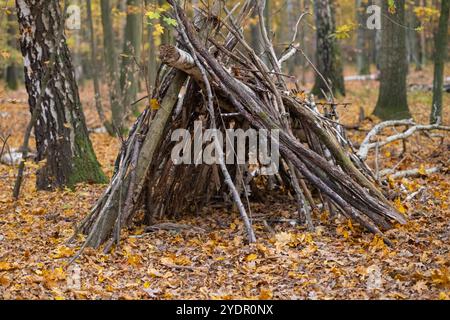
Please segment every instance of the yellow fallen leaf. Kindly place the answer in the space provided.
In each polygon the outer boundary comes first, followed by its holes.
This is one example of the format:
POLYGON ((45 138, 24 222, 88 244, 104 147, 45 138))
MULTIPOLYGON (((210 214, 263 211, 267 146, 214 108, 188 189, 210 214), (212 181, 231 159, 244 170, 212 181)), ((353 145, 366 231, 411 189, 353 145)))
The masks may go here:
POLYGON ((60 246, 62 247, 57 248, 53 254, 50 256, 54 259, 57 259, 69 257, 73 256, 75 252, 74 249, 64 246, 60 246))
POLYGON ((394 204, 397 210, 402 214, 406 214, 407 212, 407 210, 401 201, 400 198, 396 198, 394 204))
POLYGON ((0 262, 0 271, 8 271, 16 269, 17 267, 8 262, 0 262))
POLYGON ((440 292, 439 296, 439 300, 450 300, 449 294, 448 296, 445 292, 440 292))
POLYGON ((32 212, 33 215, 42 215, 46 213, 46 209, 41 207, 40 207, 33 209, 32 212))
POLYGON ((4 276, 0 276, 0 286, 4 286, 5 287, 9 286, 10 282, 9 278, 8 278, 4 276))
POLYGON ((256 254, 252 253, 254 254, 250 254, 244 259, 248 262, 250 262, 256 260, 258 256, 256 255, 258 254, 256 254))
POLYGON ((269 289, 262 288, 260 292, 260 294, 259 299, 262 300, 267 300, 272 299, 273 295, 273 292, 269 289))
POLYGON ((420 175, 421 174, 422 176, 426 176, 427 174, 425 166, 422 164, 421 165, 418 171, 420 175))
POLYGON ((137 266, 141 264, 141 257, 138 255, 128 255, 127 262, 128 264, 133 266, 137 266))

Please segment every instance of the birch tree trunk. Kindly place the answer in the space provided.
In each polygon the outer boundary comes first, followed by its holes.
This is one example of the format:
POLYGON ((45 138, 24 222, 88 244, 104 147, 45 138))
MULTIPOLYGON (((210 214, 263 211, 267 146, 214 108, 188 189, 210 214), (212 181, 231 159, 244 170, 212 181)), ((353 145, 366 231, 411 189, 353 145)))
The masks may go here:
POLYGON ((45 161, 43 167, 37 171, 37 189, 52 189, 56 187, 73 186, 78 182, 105 183, 107 179, 103 173, 97 160, 87 131, 70 54, 64 37, 60 44, 55 43, 55 36, 61 28, 62 14, 58 1, 32 0, 17 0, 16 4, 20 31, 20 44, 24 61, 25 81, 31 111, 39 107, 39 113, 35 127, 35 133, 37 153, 37 161, 45 161), (41 93, 41 82, 46 72, 49 68, 48 63, 54 49, 56 50, 55 63, 44 93, 41 93), (42 104, 37 107, 36 103, 42 94, 42 104))
POLYGON ((316 75, 315 85, 312 91, 315 94, 319 96, 323 96, 323 92, 328 95, 330 87, 334 94, 338 93, 345 96, 345 89, 341 57, 337 42, 334 36, 335 30, 335 20, 334 15, 333 0, 314 0, 314 6, 316 25, 316 35, 317 39, 316 48, 316 61, 318 70, 322 76, 316 75), (328 83, 328 84, 324 82, 323 77, 328 83))

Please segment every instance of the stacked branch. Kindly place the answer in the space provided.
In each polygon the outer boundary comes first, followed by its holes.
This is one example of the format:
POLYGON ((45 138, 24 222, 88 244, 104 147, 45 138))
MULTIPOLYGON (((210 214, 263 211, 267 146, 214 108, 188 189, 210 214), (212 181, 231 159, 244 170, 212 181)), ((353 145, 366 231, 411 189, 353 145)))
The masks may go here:
POLYGON ((334 109, 321 114, 312 98, 302 100, 289 91, 281 64, 291 57, 277 57, 264 25, 262 2, 247 0, 236 17, 226 9, 224 14, 201 8, 197 10, 196 24, 192 23, 176 1, 169 0, 177 27, 177 46, 165 45, 160 48, 160 57, 164 67, 153 97, 159 101, 159 110, 146 110, 136 122, 118 157, 116 171, 110 184, 91 212, 81 224, 80 230, 88 235, 85 246, 97 247, 107 241, 106 249, 120 240, 120 230, 128 225, 143 212, 143 222, 150 225, 158 219, 191 211, 196 212, 213 201, 232 202, 240 213, 246 228, 249 242, 256 241, 247 196, 251 194, 269 192, 274 182, 281 185, 296 197, 300 219, 313 229, 311 210, 319 206, 348 217, 374 233, 382 235, 383 230, 391 228, 393 222, 406 223, 405 219, 385 198, 369 169, 353 150, 334 109), (251 176, 251 168, 247 165, 226 165, 221 145, 215 143, 218 162, 212 165, 175 165, 170 156, 175 144, 170 137, 176 129, 187 129, 194 137, 197 129, 194 124, 200 120, 203 124, 202 130, 211 128, 223 131, 231 127, 244 129, 279 130, 279 140, 271 136, 272 147, 279 148, 281 156, 280 171, 275 177, 265 177, 265 189, 244 176, 251 176), (259 15, 262 40, 269 59, 266 63, 258 56, 244 38, 242 30, 253 12, 259 15))

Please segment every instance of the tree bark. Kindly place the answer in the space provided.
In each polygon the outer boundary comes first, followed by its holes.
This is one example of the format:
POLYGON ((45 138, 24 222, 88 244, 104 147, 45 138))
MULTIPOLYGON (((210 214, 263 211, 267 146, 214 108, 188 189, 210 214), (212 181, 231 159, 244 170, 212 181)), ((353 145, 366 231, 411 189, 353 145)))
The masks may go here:
POLYGON ((443 94, 444 74, 445 59, 447 54, 449 14, 450 0, 442 0, 441 7, 441 11, 438 30, 435 36, 435 47, 434 62, 435 60, 434 71, 433 94, 432 110, 430 119, 431 123, 435 123, 442 119, 443 94))
MULTIPOLYGON (((157 67, 157 62, 156 58, 157 52, 156 47, 155 38, 153 34, 154 29, 152 24, 147 23, 147 38, 149 42, 149 46, 147 68, 147 73, 148 79, 147 79, 149 86, 148 90, 150 91, 150 86, 154 84, 156 79, 157 67)), ((146 1, 146 5, 148 6, 152 4, 156 4, 156 0, 144 0, 146 1)))
POLYGON ((406 41, 405 12, 405 0, 395 0, 396 9, 394 13, 389 12, 389 5, 387 1, 382 1, 382 39, 380 57, 380 88, 378 100, 374 114, 383 120, 400 119, 410 118, 410 113, 408 108, 406 82, 407 72, 406 41))
POLYGON ((136 62, 140 63, 141 41, 142 37, 141 35, 142 29, 140 0, 127 0, 127 13, 125 29, 123 50, 120 77, 120 83, 123 100, 123 107, 126 108, 135 100, 138 92, 138 73, 136 70, 136 62))
POLYGON ((369 51, 367 38, 366 23, 365 13, 368 5, 367 1, 359 0, 355 0, 356 12, 356 17, 358 25, 357 36, 356 48, 357 54, 357 66, 359 75, 365 75, 370 74, 370 68, 369 51))
POLYGON ((69 50, 64 37, 60 43, 56 44, 55 35, 61 27, 61 10, 58 2, 46 1, 16 0, 20 30, 20 45, 24 60, 26 88, 29 96, 29 103, 31 112, 38 107, 40 111, 35 127, 35 133, 37 152, 37 161, 47 160, 37 175, 37 189, 52 189, 56 187, 73 186, 79 182, 102 183, 108 182, 96 158, 87 130, 69 50), (55 49, 55 62, 50 79, 42 96, 42 104, 37 107, 36 102, 41 94, 41 82, 48 67, 48 61, 55 49))
POLYGON ((324 96, 323 91, 327 96, 329 93, 329 86, 335 95, 337 93, 345 96, 345 89, 342 64, 340 52, 335 36, 334 38, 335 28, 335 20, 334 15, 333 0, 318 0, 314 2, 315 19, 317 32, 316 33, 317 40, 316 47, 316 57, 317 69, 323 76, 316 75, 315 85, 312 91, 315 94, 322 97, 324 96), (328 84, 324 82, 324 77, 328 84))
POLYGON ((121 92, 119 80, 119 73, 118 58, 116 53, 115 40, 113 30, 111 10, 112 10, 109 0, 101 0, 100 4, 101 6, 101 15, 103 34, 104 55, 107 69, 110 95, 110 100, 112 116, 112 122, 113 128, 116 132, 119 131, 122 126, 122 122, 124 111, 121 101, 121 92))
POLYGON ((97 46, 95 38, 95 32, 92 14, 92 7, 91 0, 86 0, 87 16, 88 24, 90 32, 91 57, 91 64, 93 81, 94 85, 95 99, 95 106, 101 122, 110 134, 114 134, 110 123, 106 119, 103 108, 98 75, 97 60, 97 46))
POLYGON ((419 49, 420 48, 419 43, 419 35, 416 29, 419 25, 419 21, 414 11, 415 5, 411 1, 408 5, 407 15, 408 25, 407 37, 408 49, 408 60, 409 64, 414 63, 417 71, 421 69, 419 49))
MULTIPOLYGON (((18 86, 18 67, 16 63, 12 57, 6 69, 6 79, 7 87, 12 90, 17 90, 18 86)), ((7 34, 8 38, 7 42, 8 46, 11 50, 15 50, 17 46, 16 39, 17 30, 14 25, 16 23, 13 13, 9 13, 7 21, 7 34)))

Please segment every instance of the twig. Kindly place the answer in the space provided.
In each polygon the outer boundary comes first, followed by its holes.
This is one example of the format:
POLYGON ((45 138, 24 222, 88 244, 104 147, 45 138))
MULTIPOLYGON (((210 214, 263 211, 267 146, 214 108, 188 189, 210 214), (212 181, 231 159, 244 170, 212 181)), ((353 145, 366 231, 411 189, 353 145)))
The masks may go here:
POLYGON ((386 178, 388 177, 392 179, 397 179, 409 177, 418 177, 424 175, 429 175, 440 172, 442 169, 442 167, 435 167, 424 170, 422 169, 414 169, 402 171, 395 172, 395 170, 391 169, 386 169, 381 171, 380 173, 381 177, 386 178))

